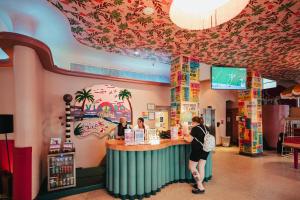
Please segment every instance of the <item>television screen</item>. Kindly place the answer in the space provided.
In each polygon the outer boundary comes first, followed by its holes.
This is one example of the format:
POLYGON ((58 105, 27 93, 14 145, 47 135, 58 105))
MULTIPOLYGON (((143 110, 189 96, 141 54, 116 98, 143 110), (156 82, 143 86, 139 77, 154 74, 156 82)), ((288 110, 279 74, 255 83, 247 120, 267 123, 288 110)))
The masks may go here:
POLYGON ((218 89, 239 90, 246 89, 247 76, 247 72, 246 68, 223 67, 217 66, 212 66, 211 73, 211 83, 212 89, 218 89))

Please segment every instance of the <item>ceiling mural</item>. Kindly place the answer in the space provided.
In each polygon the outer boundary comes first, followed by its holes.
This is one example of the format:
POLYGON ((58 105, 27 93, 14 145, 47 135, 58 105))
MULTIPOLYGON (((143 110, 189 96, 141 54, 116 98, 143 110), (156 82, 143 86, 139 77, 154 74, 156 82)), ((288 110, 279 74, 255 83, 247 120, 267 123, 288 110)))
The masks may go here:
POLYGON ((300 0, 251 0, 247 7, 236 17, 228 22, 216 27, 200 31, 190 31, 181 29, 171 22, 169 16, 169 11, 171 0, 47 0, 56 7, 68 18, 72 32, 77 41, 85 45, 98 49, 130 56, 136 56, 169 64, 171 57, 180 54, 187 54, 199 58, 202 62, 210 64, 246 67, 259 71, 266 77, 277 79, 300 79, 300 0), (154 13, 150 15, 145 14, 145 9, 153 8, 154 13))

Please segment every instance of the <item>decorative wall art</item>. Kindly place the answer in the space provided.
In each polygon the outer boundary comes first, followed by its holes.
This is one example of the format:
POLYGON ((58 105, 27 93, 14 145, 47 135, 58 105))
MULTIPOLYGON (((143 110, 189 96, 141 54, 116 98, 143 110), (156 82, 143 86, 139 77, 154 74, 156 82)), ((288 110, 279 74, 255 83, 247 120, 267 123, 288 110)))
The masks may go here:
POLYGON ((155 120, 155 112, 148 112, 148 119, 151 120, 155 120))
POLYGON ((120 117, 125 117, 130 123, 132 115, 132 110, 130 104, 126 99, 131 97, 131 93, 127 90, 121 90, 118 88, 111 85, 95 85, 76 92, 75 103, 75 111, 73 111, 74 121, 74 135, 78 136, 83 137, 90 135, 95 135, 101 138, 104 137, 112 131, 116 127, 119 122, 120 117), (129 96, 128 91, 130 94, 129 96))
POLYGON ((75 148, 71 140, 71 122, 73 119, 71 115, 71 103, 73 99, 72 95, 68 94, 65 94, 63 97, 64 102, 65 100, 65 108, 66 124, 65 141, 63 145, 63 152, 75 151, 75 148))
POLYGON ((155 110, 155 104, 151 103, 148 103, 147 106, 147 110, 153 110, 151 111, 155 110))

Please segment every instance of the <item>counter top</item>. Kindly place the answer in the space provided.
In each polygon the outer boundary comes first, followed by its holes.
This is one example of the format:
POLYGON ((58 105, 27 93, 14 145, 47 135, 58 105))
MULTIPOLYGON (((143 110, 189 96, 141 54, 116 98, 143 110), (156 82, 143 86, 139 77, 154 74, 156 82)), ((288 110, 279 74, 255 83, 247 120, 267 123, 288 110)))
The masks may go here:
POLYGON ((112 139, 114 140, 107 140, 106 143, 106 147, 109 149, 123 151, 146 151, 157 150, 166 148, 170 146, 178 145, 189 144, 189 142, 187 142, 182 139, 175 140, 167 139, 162 139, 160 140, 160 144, 154 145, 147 144, 141 145, 130 145, 126 146, 124 140, 118 140, 112 139))

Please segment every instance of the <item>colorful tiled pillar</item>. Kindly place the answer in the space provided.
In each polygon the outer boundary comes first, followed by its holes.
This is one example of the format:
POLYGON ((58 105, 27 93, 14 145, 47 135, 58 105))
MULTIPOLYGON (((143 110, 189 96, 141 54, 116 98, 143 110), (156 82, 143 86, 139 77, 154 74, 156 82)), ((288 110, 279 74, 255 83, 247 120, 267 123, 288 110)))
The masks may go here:
POLYGON ((262 92, 262 79, 260 75, 256 72, 249 71, 247 74, 247 88, 249 89, 243 91, 239 91, 238 99, 239 105, 239 114, 240 118, 239 123, 239 143, 240 153, 254 156, 259 155, 263 153, 263 142, 262 119, 262 102, 261 98, 262 92))
POLYGON ((199 66, 200 68, 199 60, 195 59, 185 56, 179 56, 172 60, 171 67, 171 78, 170 76, 171 83, 171 126, 185 122, 190 123, 192 117, 198 115, 198 101, 200 89, 199 74, 199 66))

